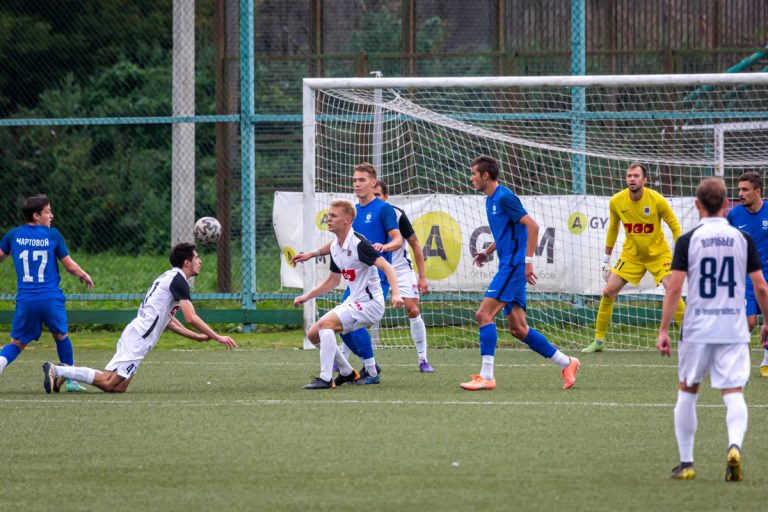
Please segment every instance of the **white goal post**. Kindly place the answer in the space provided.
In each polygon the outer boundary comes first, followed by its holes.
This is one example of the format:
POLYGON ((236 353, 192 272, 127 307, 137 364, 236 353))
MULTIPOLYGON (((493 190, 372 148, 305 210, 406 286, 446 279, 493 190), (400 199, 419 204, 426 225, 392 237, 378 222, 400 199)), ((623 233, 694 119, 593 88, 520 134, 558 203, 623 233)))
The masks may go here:
MULTIPOLYGON (((496 261, 481 270, 470 265, 473 254, 491 242, 483 198, 469 187, 469 163, 479 154, 489 154, 501 161, 501 183, 512 188, 541 227, 534 265, 541 277, 537 286, 528 286, 528 318, 557 344, 581 346, 591 342, 597 305, 601 294, 600 259, 605 243, 608 198, 624 188, 624 172, 630 162, 641 162, 649 170, 648 186, 665 195, 686 231, 698 220, 692 204, 693 190, 703 176, 721 175, 731 191, 736 177, 747 170, 768 171, 768 73, 740 74, 502 77, 376 78, 305 79, 303 85, 303 194, 276 196, 276 206, 301 203, 302 210, 288 208, 294 224, 300 214, 303 230, 290 233, 275 221, 281 250, 312 250, 330 239, 323 227, 322 213, 334 197, 352 198, 351 175, 354 165, 363 161, 375 162, 380 176, 390 187, 390 202, 406 210, 425 251, 431 293, 422 299, 422 315, 429 327, 429 346, 473 346, 478 342, 473 314, 496 268, 496 261)), ((607 339, 611 347, 651 347, 663 290, 646 277, 638 286, 627 286, 616 306, 607 339)), ((328 274, 328 261, 312 261, 292 269, 284 260, 280 275, 284 286, 310 289, 328 274)), ((388 310, 380 332, 382 345, 411 346, 405 315, 388 310)), ((339 299, 340 295, 305 304, 305 328, 339 299)), ((623 237, 623 228, 613 255, 617 258, 623 237)))

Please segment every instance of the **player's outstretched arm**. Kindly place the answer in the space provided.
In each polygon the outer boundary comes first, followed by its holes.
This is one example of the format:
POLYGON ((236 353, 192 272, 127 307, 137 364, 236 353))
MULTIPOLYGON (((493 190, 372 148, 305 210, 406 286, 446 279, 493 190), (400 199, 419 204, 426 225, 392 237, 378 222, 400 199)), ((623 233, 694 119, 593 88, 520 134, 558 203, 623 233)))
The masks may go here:
POLYGON ((191 301, 187 300, 180 300, 179 305, 185 320, 188 323, 200 332, 206 335, 210 338, 224 345, 228 351, 237 348, 237 345, 231 337, 219 335, 204 322, 197 314, 191 301))
POLYGON ((391 301, 393 307, 398 308, 405 306, 400 294, 396 273, 393 267, 382 257, 378 257, 374 264, 378 269, 384 272, 390 285, 391 295, 392 296, 391 301))
POLYGON ((671 356, 671 343, 668 332, 669 327, 676 311, 682 294, 682 288, 687 272, 679 270, 672 270, 671 275, 666 290, 663 302, 661 323, 660 323, 656 346, 662 356, 671 356))
POLYGON ((196 341, 203 342, 207 341, 211 338, 207 335, 202 333, 195 332, 187 328, 179 321, 175 317, 171 317, 169 324, 167 325, 167 329, 177 334, 182 336, 196 341))
POLYGON ((485 263, 489 260, 490 255, 495 251, 496 247, 495 240, 484 250, 480 251, 476 253, 473 259, 473 264, 479 267, 483 267, 485 263))
POLYGON ((316 297, 327 293, 335 288, 339 285, 341 278, 341 274, 336 272, 331 271, 325 281, 310 291, 302 295, 298 296, 294 299, 294 306, 298 307, 308 301, 316 297))
POLYGON ((68 255, 61 259, 63 265, 67 272, 76 277, 78 277, 81 282, 86 285, 87 289, 94 289, 94 284, 89 274, 88 274, 68 255))
POLYGON ((330 250, 331 242, 328 243, 316 250, 308 252, 300 252, 295 255, 290 261, 291 266, 294 266, 298 263, 302 263, 310 259, 315 258, 321 256, 330 254, 330 250))
POLYGON ((417 284, 420 295, 426 295, 428 292, 428 283, 425 270, 425 261, 423 251, 416 234, 412 234, 407 240, 413 251, 414 259, 417 268, 418 276, 418 284, 417 284))

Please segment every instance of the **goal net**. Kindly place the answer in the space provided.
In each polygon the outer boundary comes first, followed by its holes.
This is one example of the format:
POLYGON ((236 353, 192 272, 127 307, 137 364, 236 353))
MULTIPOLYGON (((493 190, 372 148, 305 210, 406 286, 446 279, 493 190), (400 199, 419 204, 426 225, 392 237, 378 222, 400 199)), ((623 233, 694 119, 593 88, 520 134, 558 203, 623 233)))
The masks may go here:
MULTIPOLYGON (((294 223, 302 214, 304 230, 288 235, 276 226, 283 251, 310 250, 331 239, 322 220, 329 201, 339 197, 353 199, 351 175, 355 164, 369 160, 389 187, 390 202, 407 212, 424 251, 430 291, 421 301, 422 315, 428 327, 428 344, 435 347, 474 347, 478 342, 474 314, 499 264, 494 257, 483 269, 472 265, 473 256, 492 242, 485 209, 485 197, 471 188, 469 163, 483 153, 501 161, 500 182, 513 190, 541 228, 533 264, 539 281, 527 289, 527 320, 557 345, 572 348, 586 345, 593 339, 596 313, 604 284, 600 269, 608 225, 608 200, 625 187, 625 171, 631 162, 641 162, 649 171, 647 186, 668 199, 685 233, 699 221, 693 202, 694 188, 704 176, 723 175, 731 197, 737 199, 736 180, 744 171, 768 171, 768 75, 676 75, 592 77, 306 79, 304 102, 304 192, 299 198, 283 198, 294 223)), ((638 286, 626 285, 616 303, 607 338, 609 348, 653 347, 664 292, 647 274, 638 286)), ((283 259, 282 284, 310 288, 327 277, 329 262, 324 259, 293 269, 283 259)), ((380 345, 412 346, 406 313, 388 308, 380 330, 380 345)), ((306 306, 305 321, 309 323, 340 301, 341 291, 306 306)), ((623 225, 611 259, 616 262, 626 233, 623 225)), ((515 343, 509 334, 500 336, 500 343, 515 343)), ((672 234, 665 224, 665 235, 673 248, 672 234)), ((498 319, 500 331, 507 329, 501 314, 498 319)))

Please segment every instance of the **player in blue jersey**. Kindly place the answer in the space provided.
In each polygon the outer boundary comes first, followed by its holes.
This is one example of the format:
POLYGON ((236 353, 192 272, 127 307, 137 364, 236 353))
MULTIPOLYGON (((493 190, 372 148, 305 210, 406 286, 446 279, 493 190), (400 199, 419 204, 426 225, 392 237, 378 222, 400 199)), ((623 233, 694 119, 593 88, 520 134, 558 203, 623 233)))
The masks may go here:
MULTIPOLYGON (((60 286, 60 277, 57 263, 58 259, 67 271, 78 278, 90 290, 94 285, 92 279, 71 257, 60 232, 51 226, 54 216, 47 195, 37 195, 26 199, 22 211, 27 224, 11 229, 0 241, 0 263, 8 256, 12 257, 17 276, 16 308, 10 335, 11 342, 0 350, 0 374, 23 351, 27 344, 40 338, 43 324, 47 326, 56 342, 58 355, 61 363, 70 366, 74 364, 73 348, 68 333, 68 323, 65 306, 65 298, 60 286)), ((85 391, 83 387, 73 381, 67 380, 63 388, 67 391, 85 391)), ((59 392, 65 381, 61 379, 55 383, 54 391, 59 392)))
POLYGON ((487 290, 476 315, 479 328, 479 339, 482 362, 480 374, 472 375, 470 381, 461 384, 462 388, 470 391, 495 389, 496 383, 494 376, 494 357, 497 340, 496 315, 504 308, 511 334, 528 345, 531 349, 560 366, 564 382, 563 389, 570 389, 575 383, 575 376, 580 364, 577 358, 567 356, 556 348, 540 333, 527 325, 525 313, 526 307, 526 283, 533 285, 537 282, 531 259, 537 246, 539 226, 531 215, 527 213, 518 197, 509 189, 499 184, 498 179, 500 170, 498 162, 493 157, 482 155, 471 163, 471 182, 474 189, 486 194, 486 211, 494 242, 484 250, 477 253, 473 262, 481 268, 489 259, 492 252, 496 251, 499 263, 498 270, 487 290))
MULTIPOLYGON (((747 172, 740 176, 738 183, 738 191, 741 204, 736 206, 728 213, 727 220, 731 225, 749 234, 756 245, 762 266, 763 275, 768 279, 768 204, 762 200, 763 185, 761 177, 757 172, 747 172)), ((757 316, 761 311, 757 302, 752 281, 747 278, 745 295, 746 299, 746 312, 749 330, 753 330, 757 322, 757 316)), ((760 366, 760 375, 768 378, 768 350, 765 351, 763 360, 760 366)))
MULTIPOLYGON (((391 264, 391 253, 402 247, 402 240, 395 211, 391 206, 374 195, 377 179, 376 170, 372 164, 364 162, 354 167, 353 178, 353 188, 358 201, 355 218, 352 225, 354 231, 364 236, 383 257, 391 264)), ((345 346, 363 360, 364 368, 360 373, 361 377, 355 384, 375 384, 380 382, 379 368, 375 361, 371 337, 367 329, 363 328, 341 335, 345 346)), ((330 254, 331 242, 318 249, 307 253, 301 252, 292 257, 291 264, 307 261, 311 258, 330 254)), ((387 296, 389 285, 383 273, 379 272, 384 296, 387 296)), ((346 289, 343 300, 347 298, 350 289, 346 289)))

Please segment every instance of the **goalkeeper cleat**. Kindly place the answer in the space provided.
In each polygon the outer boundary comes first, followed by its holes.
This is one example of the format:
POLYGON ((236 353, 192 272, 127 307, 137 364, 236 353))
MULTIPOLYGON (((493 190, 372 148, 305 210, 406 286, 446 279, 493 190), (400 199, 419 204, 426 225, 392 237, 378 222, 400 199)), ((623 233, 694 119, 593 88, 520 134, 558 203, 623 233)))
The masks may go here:
POLYGON ((336 386, 342 385, 346 383, 350 383, 353 384, 360 379, 360 375, 357 371, 353 369, 351 374, 345 376, 340 374, 339 374, 334 381, 336 386))
POLYGON ((605 340, 595 339, 588 346, 584 347, 581 351, 583 353, 592 353, 601 352, 604 350, 604 346, 605 340))
POLYGON ((43 385, 44 389, 47 394, 51 394, 53 390, 55 381, 56 379, 55 368, 53 364, 49 362, 46 362, 42 364, 42 369, 44 373, 44 378, 43 385))
POLYGON ((87 389, 78 382, 67 378, 64 387, 64 391, 71 393, 80 393, 87 392, 87 389))
POLYGON ((422 373, 433 373, 434 371, 433 367, 429 364, 429 362, 425 360, 421 360, 419 364, 419 371, 422 373))
POLYGON ((380 375, 373 377, 366 374, 366 376, 360 376, 360 378, 353 383, 359 385, 371 385, 380 383, 380 375))
POLYGON ((670 478, 680 480, 693 480, 695 477, 695 471, 692 462, 682 462, 672 470, 672 473, 670 478))
POLYGON ((760 375, 763 377, 768 377, 768 365, 761 365, 759 369, 760 375))
POLYGON ((741 481, 743 478, 743 472, 741 462, 741 453, 739 447, 733 443, 729 448, 727 454, 727 463, 725 475, 725 481, 741 481))
POLYGON ((460 387, 466 390, 474 391, 481 390, 491 390, 496 388, 496 382, 495 378, 488 380, 484 379, 481 375, 475 374, 471 375, 471 379, 469 382, 461 383, 460 387))
POLYGON ((564 379, 564 384, 562 389, 568 389, 572 388, 575 384, 576 378, 576 373, 580 366, 580 360, 574 357, 570 357, 570 363, 561 373, 564 379))
POLYGON ((335 383, 332 379, 327 381, 319 377, 315 377, 312 381, 303 387, 303 389, 331 389, 335 388, 335 383))

